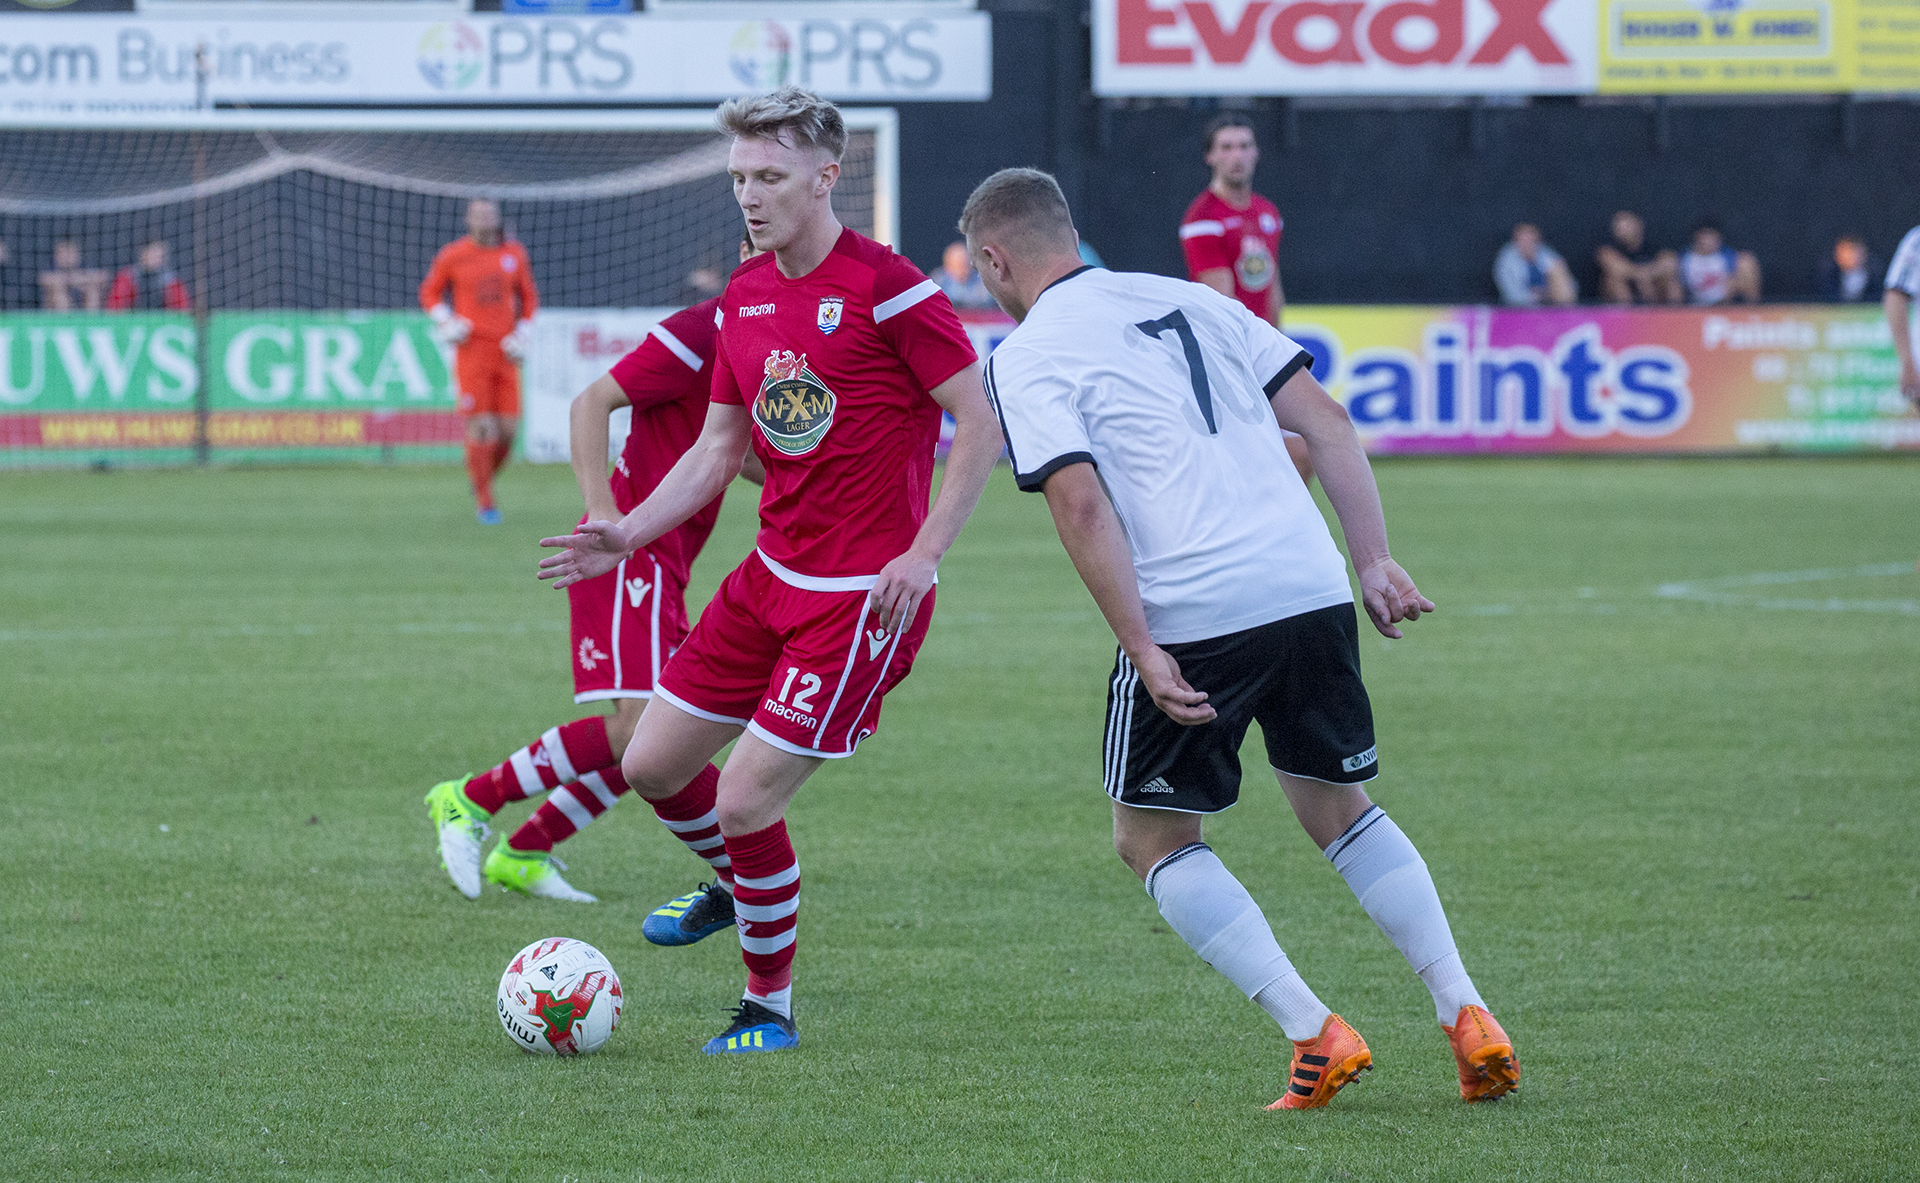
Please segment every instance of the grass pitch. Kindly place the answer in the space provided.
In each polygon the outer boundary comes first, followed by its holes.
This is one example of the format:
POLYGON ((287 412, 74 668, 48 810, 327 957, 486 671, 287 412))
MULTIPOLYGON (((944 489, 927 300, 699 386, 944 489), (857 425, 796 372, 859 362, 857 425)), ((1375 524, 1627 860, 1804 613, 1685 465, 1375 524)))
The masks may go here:
MULTIPOLYGON (((1384 758, 1376 792, 1432 866, 1467 964, 1519 1047, 1524 1091, 1497 1106, 1461 1106, 1426 993, 1297 827, 1251 747, 1246 794, 1209 837, 1262 903, 1306 979, 1371 1042, 1379 1067, 1322 1113, 1272 1114, 1289 1050, 1276 1027, 1179 943, 1110 850, 1097 761, 1110 639, 1058 546, 1040 500, 1016 494, 1003 471, 944 569, 937 617, 917 668, 858 757, 822 770, 791 814, 806 881, 796 990, 803 1047, 749 1061, 700 1057, 743 979, 733 940, 662 951, 639 938, 646 910, 693 884, 699 868, 638 804, 626 803, 562 851, 599 906, 456 895, 441 873, 419 798, 434 780, 486 766, 578 710, 570 704, 564 600, 533 580, 534 540, 577 512, 568 472, 517 466, 503 479, 504 529, 477 528, 452 468, 0 474, 0 765, 9 850, 0 864, 0 970, 11 1086, 0 1110, 0 1176, 19 1178, 916 1180, 1905 1179, 1920 1174, 1920 824, 1920 576, 1913 462, 1396 462, 1379 468, 1397 555, 1442 608, 1397 643, 1363 643, 1384 758), (581 936, 610 954, 627 992, 624 1025, 603 1053, 569 1063, 525 1057, 497 1030, 493 988, 511 952, 540 935, 581 936)), ((751 544, 751 499, 735 496, 695 577, 696 606, 751 544)))

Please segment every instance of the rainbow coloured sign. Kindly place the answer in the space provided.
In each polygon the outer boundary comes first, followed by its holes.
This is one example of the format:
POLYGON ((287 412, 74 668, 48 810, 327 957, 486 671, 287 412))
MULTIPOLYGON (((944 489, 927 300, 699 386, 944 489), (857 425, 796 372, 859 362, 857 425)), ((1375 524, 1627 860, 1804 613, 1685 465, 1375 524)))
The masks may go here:
POLYGON ((1369 450, 1376 453, 1677 452, 1920 449, 1920 424, 1898 391, 1898 363, 1879 307, 1788 306, 1718 309, 1654 308, 1499 309, 1482 307, 1289 307, 1286 331, 1316 355, 1315 375, 1348 409, 1369 450))

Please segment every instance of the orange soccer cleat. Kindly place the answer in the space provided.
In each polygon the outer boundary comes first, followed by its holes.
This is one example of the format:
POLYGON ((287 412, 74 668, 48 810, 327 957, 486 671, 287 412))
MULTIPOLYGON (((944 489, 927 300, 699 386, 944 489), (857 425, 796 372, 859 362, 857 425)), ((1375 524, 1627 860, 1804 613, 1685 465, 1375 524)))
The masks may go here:
POLYGON ((1496 1099, 1518 1089, 1521 1069, 1509 1039, 1497 1021, 1482 1007, 1469 1005, 1461 1008, 1454 1026, 1441 1025, 1448 1038, 1457 1062, 1461 1095, 1466 1102, 1496 1099))
POLYGON ((1294 1050, 1286 1094, 1266 1108, 1270 1110, 1310 1109, 1326 1106, 1340 1089, 1372 1067, 1372 1056, 1364 1040, 1338 1014, 1330 1014, 1315 1039, 1294 1042, 1294 1050))

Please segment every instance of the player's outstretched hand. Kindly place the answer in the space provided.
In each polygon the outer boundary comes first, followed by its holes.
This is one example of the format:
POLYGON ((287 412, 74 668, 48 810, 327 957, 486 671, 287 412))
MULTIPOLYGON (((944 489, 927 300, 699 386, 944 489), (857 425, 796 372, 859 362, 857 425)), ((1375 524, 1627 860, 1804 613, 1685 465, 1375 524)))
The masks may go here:
POLYGON ((1904 358, 1900 368, 1900 388, 1903 395, 1912 405, 1916 411, 1920 411, 1920 369, 1911 358, 1904 358))
POLYGON ((538 579, 554 581, 556 590, 612 571, 633 548, 629 545, 619 524, 611 521, 591 520, 579 525, 573 534, 541 539, 540 546, 544 548, 563 548, 560 554, 544 557, 539 562, 538 579))
POLYGON ((1436 611, 1435 604, 1422 595, 1404 570, 1391 557, 1379 561, 1360 573, 1363 602, 1369 617, 1382 635, 1392 639, 1400 639, 1405 635, 1396 625, 1402 621, 1415 622, 1422 614, 1436 611))
POLYGON ((1217 710, 1206 702, 1208 696, 1189 685, 1183 676, 1176 660, 1162 649, 1155 647, 1134 663, 1143 683, 1158 708, 1172 720, 1184 726, 1196 726, 1211 722, 1217 717, 1217 710))
POLYGON ((920 605, 933 585, 938 562, 910 549, 886 564, 869 596, 878 626, 889 634, 903 632, 910 628, 920 605))

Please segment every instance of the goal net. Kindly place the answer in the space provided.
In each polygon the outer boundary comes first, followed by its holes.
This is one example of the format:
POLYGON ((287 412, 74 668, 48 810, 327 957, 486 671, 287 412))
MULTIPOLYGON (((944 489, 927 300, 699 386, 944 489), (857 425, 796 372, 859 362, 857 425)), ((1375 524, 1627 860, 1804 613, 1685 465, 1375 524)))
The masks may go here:
MULTIPOLYGON (((726 174, 727 142, 704 111, 372 113, 357 117, 298 112, 255 115, 247 127, 0 129, 0 465, 452 455, 460 437, 449 360, 419 310, 417 290, 436 251, 463 233, 466 202, 490 197, 530 256, 547 321, 595 329, 598 352, 632 342, 658 314, 713 294, 735 264, 743 224, 726 174)), ((849 112, 850 140, 834 204, 844 223, 886 242, 894 239, 891 112, 849 112)), ((536 343, 525 385, 569 384, 580 370, 536 343)), ((568 399, 579 386, 540 394, 568 399)))

